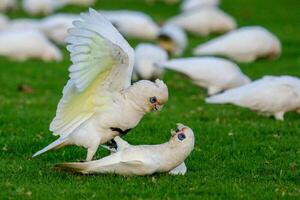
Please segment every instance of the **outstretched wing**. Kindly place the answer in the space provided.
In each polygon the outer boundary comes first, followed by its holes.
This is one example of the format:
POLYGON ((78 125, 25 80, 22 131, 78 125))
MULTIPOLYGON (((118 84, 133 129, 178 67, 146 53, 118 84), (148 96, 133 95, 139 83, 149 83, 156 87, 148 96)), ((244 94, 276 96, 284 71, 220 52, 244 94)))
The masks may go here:
POLYGON ((127 42, 121 35, 112 25, 109 21, 96 11, 91 8, 87 14, 81 14, 81 20, 75 21, 73 23, 75 27, 69 30, 69 35, 66 40, 68 44, 67 48, 71 55, 72 64, 69 69, 70 75, 70 79, 65 87, 63 91, 63 96, 58 105, 56 116, 50 125, 50 129, 55 135, 66 136, 88 119, 96 112, 99 112, 107 106, 110 93, 115 91, 119 91, 130 86, 134 57, 134 51, 127 42))

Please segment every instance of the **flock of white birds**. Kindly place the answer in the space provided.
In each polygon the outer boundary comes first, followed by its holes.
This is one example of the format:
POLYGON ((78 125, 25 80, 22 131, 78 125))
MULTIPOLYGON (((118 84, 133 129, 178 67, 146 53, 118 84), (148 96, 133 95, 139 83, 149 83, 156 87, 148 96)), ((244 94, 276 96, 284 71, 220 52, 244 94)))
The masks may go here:
MULTIPOLYGON (((292 111, 300 111, 300 78, 288 76, 266 76, 254 81, 241 71, 236 62, 253 62, 262 58, 278 58, 281 53, 281 44, 279 39, 264 27, 258 26, 239 27, 233 17, 218 8, 219 0, 182 0, 181 13, 167 20, 160 26, 148 15, 139 11, 121 10, 108 11, 104 10, 97 11, 90 9, 89 14, 73 14, 59 13, 40 19, 17 19, 11 20, 5 15, 0 15, 0 55, 15 60, 22 61, 33 58, 48 61, 62 61, 62 54, 55 44, 62 45, 68 44, 67 48, 71 55, 70 79, 64 89, 62 98, 58 105, 56 115, 50 126, 50 130, 61 137, 35 154, 34 157, 47 151, 70 145, 84 146, 88 151, 85 163, 67 163, 57 167, 83 173, 117 173, 125 175, 143 175, 158 172, 169 172, 175 174, 182 174, 186 173, 185 159, 193 149, 194 143, 193 131, 180 123, 168 143, 158 145, 147 145, 133 146, 119 138, 113 139, 117 136, 122 136, 137 125, 144 114, 154 110, 159 110, 168 99, 168 88, 161 80, 148 81, 163 78, 165 69, 173 70, 190 78, 194 84, 208 90, 207 103, 218 104, 232 104, 250 109, 283 121, 285 112, 292 111), (196 47, 193 51, 194 57, 181 57, 188 46, 187 32, 199 37, 215 34, 224 34, 196 47), (109 143, 111 155, 97 161, 91 161, 99 146, 109 143), (123 37, 153 41, 153 43, 141 43, 133 50, 123 37), (131 86, 131 80, 147 79, 136 82, 131 86), (171 149, 178 148, 178 153, 171 149)), ((29 15, 49 14, 62 7, 69 4, 89 6, 93 4, 94 0, 23 0, 22 7, 29 15)), ((16 0, 1 0, 0 10, 7 11, 16 7, 16 0)), ((164 0, 171 4, 177 0, 164 0)), ((149 0, 148 3, 155 3, 155 0, 149 0)))

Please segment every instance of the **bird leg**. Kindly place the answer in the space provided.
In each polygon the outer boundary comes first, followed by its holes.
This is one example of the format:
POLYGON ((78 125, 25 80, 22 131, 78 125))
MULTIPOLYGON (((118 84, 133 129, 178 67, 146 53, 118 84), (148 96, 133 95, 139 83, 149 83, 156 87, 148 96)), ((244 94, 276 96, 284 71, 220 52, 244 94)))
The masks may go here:
POLYGON ((127 129, 123 131, 123 130, 119 128, 112 127, 110 128, 113 132, 114 131, 118 132, 120 137, 124 136, 125 135, 129 132, 131 131, 131 129, 127 129))

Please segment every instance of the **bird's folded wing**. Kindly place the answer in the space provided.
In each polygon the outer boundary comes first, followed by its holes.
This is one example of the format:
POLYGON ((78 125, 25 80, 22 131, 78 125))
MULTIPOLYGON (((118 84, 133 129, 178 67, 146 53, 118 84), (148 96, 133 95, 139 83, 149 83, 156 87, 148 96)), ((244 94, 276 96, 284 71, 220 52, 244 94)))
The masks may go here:
POLYGON ((106 100, 111 92, 122 90, 130 86, 131 77, 134 57, 134 51, 117 30, 113 27, 111 23, 102 16, 97 11, 90 9, 89 13, 81 15, 81 20, 73 22, 75 28, 69 29, 69 35, 66 40, 68 44, 67 48, 71 55, 72 64, 69 69, 70 75, 70 79, 65 87, 63 91, 63 96, 59 103, 55 117, 50 126, 50 130, 54 132, 55 135, 66 136, 88 119, 96 112, 99 112, 107 106, 106 100))

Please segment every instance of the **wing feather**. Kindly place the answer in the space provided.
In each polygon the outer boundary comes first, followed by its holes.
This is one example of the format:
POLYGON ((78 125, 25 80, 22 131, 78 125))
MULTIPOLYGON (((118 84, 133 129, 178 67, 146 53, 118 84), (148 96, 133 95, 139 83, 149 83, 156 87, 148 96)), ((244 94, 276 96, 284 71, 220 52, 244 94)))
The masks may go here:
POLYGON ((94 113, 103 111, 109 105, 109 93, 122 90, 130 85, 134 56, 133 50, 117 30, 113 27, 113 25, 96 11, 90 8, 89 13, 81 14, 81 20, 77 20, 73 22, 74 28, 69 29, 69 36, 65 39, 68 44, 67 49, 70 53, 72 64, 69 69, 69 75, 70 79, 64 88, 63 92, 63 96, 58 105, 55 117, 50 125, 50 129, 56 135, 67 136, 83 123, 91 117, 94 113))

